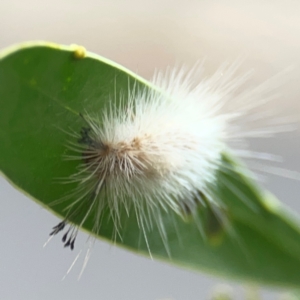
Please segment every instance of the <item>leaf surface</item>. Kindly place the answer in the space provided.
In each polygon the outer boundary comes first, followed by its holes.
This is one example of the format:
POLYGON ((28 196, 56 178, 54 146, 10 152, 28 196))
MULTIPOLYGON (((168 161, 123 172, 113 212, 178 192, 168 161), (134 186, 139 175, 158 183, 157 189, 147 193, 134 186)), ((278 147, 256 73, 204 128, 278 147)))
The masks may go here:
MULTIPOLYGON (((29 195, 32 199, 63 218, 66 213, 65 208, 76 199, 76 194, 65 202, 53 206, 54 202, 66 195, 71 195, 76 184, 62 184, 59 178, 67 178, 76 172, 79 162, 64 160, 64 156, 70 152, 66 145, 72 139, 69 133, 79 132, 84 125, 84 121, 79 115, 91 111, 101 112, 110 99, 135 88, 153 88, 149 83, 126 69, 110 61, 96 55, 89 53, 82 59, 74 57, 74 48, 41 42, 23 44, 3 51, 0 55, 0 169, 6 178, 21 191, 29 195)), ((162 214, 167 235, 169 254, 162 240, 157 227, 147 234, 152 256, 182 266, 241 280, 246 280, 275 285, 298 286, 300 279, 300 238, 299 221, 270 194, 261 190, 245 173, 241 174, 240 163, 224 152, 223 163, 228 172, 219 171, 215 194, 226 206, 229 224, 224 231, 219 224, 219 220, 209 206, 200 208, 197 213, 201 224, 207 232, 207 238, 203 237, 195 220, 183 220, 172 212, 162 214)), ((117 244, 148 256, 148 248, 133 213, 126 221, 126 225, 122 233, 122 240, 118 239, 117 244)), ((103 220, 99 237, 111 241, 114 224, 107 213, 103 220)), ((95 221, 91 215, 84 224, 84 229, 91 233, 95 221)), ((74 219, 73 222, 79 224, 80 220, 74 219)))

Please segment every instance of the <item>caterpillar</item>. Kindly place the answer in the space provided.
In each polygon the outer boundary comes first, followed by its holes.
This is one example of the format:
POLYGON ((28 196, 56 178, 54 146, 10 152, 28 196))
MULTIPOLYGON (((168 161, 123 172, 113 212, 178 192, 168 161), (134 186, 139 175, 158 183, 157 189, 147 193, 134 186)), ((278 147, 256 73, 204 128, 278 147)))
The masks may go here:
MULTIPOLYGON (((71 223, 61 239, 65 246, 73 250, 78 231, 90 215, 94 216, 93 234, 97 235, 101 228, 103 216, 107 211, 114 224, 113 240, 122 239, 122 232, 127 218, 135 217, 151 255, 151 246, 148 242, 147 233, 157 226, 167 252, 170 253, 162 216, 162 212, 173 212, 184 221, 187 217, 196 218, 198 207, 209 207, 212 213, 207 225, 210 231, 217 231, 221 228, 230 226, 226 213, 226 205, 215 195, 214 188, 217 184, 216 172, 221 169, 225 172, 227 167, 222 161, 222 153, 228 152, 240 157, 264 159, 272 159, 271 155, 260 154, 249 151, 245 146, 245 138, 257 137, 263 138, 279 131, 290 130, 289 126, 280 122, 274 125, 274 115, 268 113, 264 106, 274 99, 274 94, 270 88, 270 82, 264 83, 255 88, 248 89, 246 85, 251 73, 236 78, 236 73, 240 63, 231 64, 225 64, 210 78, 198 78, 203 69, 200 63, 190 70, 186 68, 171 68, 164 72, 157 72, 152 81, 153 89, 135 87, 126 94, 122 94, 117 101, 112 97, 103 111, 97 112, 82 111, 78 116, 84 123, 79 132, 71 132, 72 139, 68 148, 74 153, 66 158, 80 161, 79 171, 69 177, 68 181, 78 183, 74 193, 78 199, 67 207, 67 217, 52 229, 51 236, 65 230, 67 224, 71 223), (79 225, 75 225, 71 222, 73 217, 80 218, 79 225), (267 126, 255 128, 262 121, 267 126), (125 221, 121 211, 126 211, 125 221)), ((199 229, 204 236, 207 231, 202 223, 199 229)))

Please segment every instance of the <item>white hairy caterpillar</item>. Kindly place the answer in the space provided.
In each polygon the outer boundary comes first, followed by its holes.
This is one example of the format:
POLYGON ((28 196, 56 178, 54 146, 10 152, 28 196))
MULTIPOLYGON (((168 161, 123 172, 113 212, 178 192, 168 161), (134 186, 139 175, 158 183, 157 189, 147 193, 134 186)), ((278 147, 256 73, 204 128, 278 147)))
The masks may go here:
POLYGON ((232 152, 238 156, 265 158, 270 157, 249 152, 244 147, 245 137, 265 137, 277 132, 289 129, 282 124, 273 124, 274 116, 265 111, 263 106, 274 98, 270 84, 266 82, 254 89, 247 90, 243 88, 249 77, 249 73, 237 79, 235 75, 238 64, 221 67, 211 78, 196 81, 198 72, 203 67, 197 66, 191 71, 174 69, 164 73, 158 73, 152 81, 157 90, 132 90, 117 102, 111 99, 104 111, 94 113, 86 111, 81 116, 86 124, 80 132, 72 133, 74 139, 70 147, 75 153, 67 158, 81 160, 81 166, 77 173, 71 176, 69 181, 78 183, 78 188, 73 192, 78 196, 76 202, 69 206, 66 219, 53 228, 51 236, 61 231, 72 216, 79 213, 83 206, 87 207, 78 226, 71 225, 63 237, 64 245, 73 249, 78 230, 92 213, 95 215, 93 233, 97 234, 100 230, 102 214, 107 208, 114 223, 114 240, 117 235, 122 236, 123 225, 120 214, 121 210, 125 209, 128 218, 135 216, 150 253, 152 249, 147 240, 147 233, 154 224, 158 227, 165 246, 169 253, 163 220, 160 216, 160 211, 173 211, 183 219, 188 215, 193 215, 198 206, 212 205, 222 215, 218 218, 223 219, 221 199, 216 199, 212 187, 216 182, 215 172, 224 167, 221 162, 221 157, 224 152, 232 152), (260 119, 267 127, 247 129, 248 123, 260 125, 260 119))

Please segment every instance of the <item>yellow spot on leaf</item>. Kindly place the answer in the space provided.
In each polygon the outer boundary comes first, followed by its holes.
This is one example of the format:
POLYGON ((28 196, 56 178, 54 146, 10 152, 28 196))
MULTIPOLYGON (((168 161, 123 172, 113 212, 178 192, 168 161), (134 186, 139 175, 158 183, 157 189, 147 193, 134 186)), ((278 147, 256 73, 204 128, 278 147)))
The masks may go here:
POLYGON ((86 55, 86 50, 83 46, 79 46, 79 45, 74 44, 70 46, 74 49, 74 57, 78 59, 83 59, 86 55))

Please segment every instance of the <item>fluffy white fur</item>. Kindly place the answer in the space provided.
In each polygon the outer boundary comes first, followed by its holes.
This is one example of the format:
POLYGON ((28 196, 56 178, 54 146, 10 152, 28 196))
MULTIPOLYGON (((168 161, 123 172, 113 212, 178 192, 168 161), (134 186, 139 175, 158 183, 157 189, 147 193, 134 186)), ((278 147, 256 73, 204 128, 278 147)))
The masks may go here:
MULTIPOLYGON (((157 73, 153 80, 154 89, 139 89, 135 87, 120 99, 108 101, 106 109, 95 114, 86 111, 83 117, 89 127, 75 137, 81 141, 75 148, 81 154, 74 158, 83 161, 79 172, 72 176, 71 181, 78 181, 78 187, 74 194, 78 198, 69 208, 69 216, 78 212, 82 204, 88 204, 89 208, 82 219, 79 229, 91 213, 95 212, 94 233, 98 232, 101 225, 101 219, 104 209, 108 208, 115 225, 115 234, 122 235, 121 213, 125 211, 128 217, 136 217, 147 243, 147 230, 151 229, 154 223, 158 226, 167 249, 163 220, 160 216, 160 210, 167 211, 171 210, 183 217, 194 210, 196 205, 203 204, 201 194, 206 196, 209 201, 213 201, 212 192, 208 188, 216 183, 216 170, 221 167, 221 156, 224 151, 232 151, 241 156, 262 158, 261 156, 244 149, 244 137, 263 137, 279 130, 274 125, 264 128, 254 126, 262 119, 266 124, 267 115, 263 109, 265 104, 273 98, 269 82, 248 91, 245 87, 249 74, 235 78, 238 64, 222 66, 211 78, 201 78, 202 66, 197 66, 189 72, 183 68, 170 70, 165 73, 157 73), (254 129, 249 130, 249 121, 254 129), (75 210, 75 204, 80 204, 75 210)), ((66 245, 74 244, 77 232, 74 228, 66 245)), ((59 224, 54 230, 52 234, 59 232, 65 226, 59 224)))

